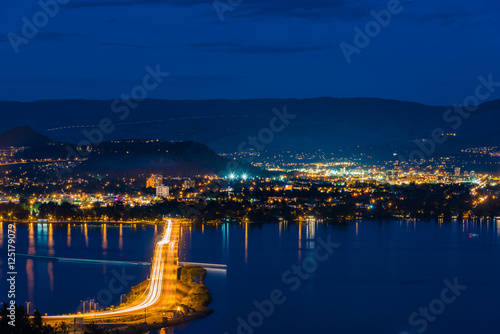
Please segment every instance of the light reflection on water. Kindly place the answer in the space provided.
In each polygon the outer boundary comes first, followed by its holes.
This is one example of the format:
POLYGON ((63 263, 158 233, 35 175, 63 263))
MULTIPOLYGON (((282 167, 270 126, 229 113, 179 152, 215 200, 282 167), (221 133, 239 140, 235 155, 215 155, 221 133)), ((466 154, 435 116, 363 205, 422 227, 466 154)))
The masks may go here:
POLYGON ((107 232, 107 228, 106 224, 102 224, 101 227, 102 240, 102 244, 101 246, 103 250, 103 255, 107 255, 107 251, 106 251, 108 247, 107 232))
POLYGON ((31 255, 32 255, 36 254, 35 243, 35 235, 34 237, 35 232, 33 224, 34 223, 30 223, 29 226, 29 243, 28 254, 31 255))
POLYGON ((26 275, 27 279, 28 297, 29 301, 33 301, 34 299, 33 295, 35 282, 35 274, 33 269, 34 265, 34 261, 31 259, 27 259, 26 264, 26 275))
POLYGON ((68 248, 71 247, 71 224, 68 224, 67 229, 67 246, 68 248))
MULTIPOLYGON (((119 231, 119 246, 118 246, 120 250, 123 250, 123 224, 120 224, 119 231)), ((155 224, 155 231, 157 227, 155 224)))
POLYGON ((49 224, 48 229, 48 239, 47 243, 48 247, 48 255, 50 256, 54 256, 54 245, 53 232, 53 228, 52 224, 49 224))
POLYGON ((306 249, 311 250, 309 249, 314 249, 315 245, 316 233, 316 225, 317 223, 315 219, 308 219, 306 223, 306 234, 307 240, 306 245, 306 249))
POLYGON ((302 223, 300 220, 298 223, 298 258, 299 262, 301 260, 302 240, 302 223))
POLYGON ((86 247, 90 246, 89 245, 88 232, 87 228, 87 224, 84 224, 84 232, 86 247))
POLYGON ((47 234, 48 228, 47 224, 43 224, 39 223, 38 222, 36 232, 37 236, 36 243, 39 245, 43 245, 47 247, 48 246, 47 239, 47 234))
POLYGON ((49 280, 50 292, 53 293, 54 289, 54 280, 53 265, 52 261, 49 260, 47 264, 47 269, 49 280))
POLYGON ((245 264, 249 263, 248 262, 248 222, 245 222, 245 264))

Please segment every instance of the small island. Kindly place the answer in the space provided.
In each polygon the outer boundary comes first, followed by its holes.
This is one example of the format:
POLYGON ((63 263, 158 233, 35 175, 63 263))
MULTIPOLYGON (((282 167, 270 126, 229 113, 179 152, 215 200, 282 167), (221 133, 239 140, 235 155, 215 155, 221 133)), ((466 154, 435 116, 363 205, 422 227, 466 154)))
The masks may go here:
MULTIPOLYGON (((197 319, 212 313, 212 310, 207 307, 212 301, 210 293, 204 282, 207 272, 203 267, 191 265, 185 265, 179 268, 178 278, 175 295, 176 306, 172 310, 167 310, 161 314, 153 314, 147 317, 147 323, 155 322, 165 325, 170 325, 182 323, 192 320, 197 319)), ((141 297, 145 292, 149 283, 149 279, 137 285, 132 287, 130 293, 126 295, 127 303, 132 303, 141 297)))
MULTIPOLYGON (((168 326, 172 326, 198 319, 208 315, 213 312, 208 306, 212 301, 210 292, 204 283, 207 272, 203 267, 191 265, 185 265, 179 268, 175 296, 176 305, 173 309, 167 310, 165 312, 148 315, 146 321, 138 319, 137 324, 128 325, 118 324, 102 324, 102 327, 115 333, 122 332, 128 334, 139 333, 143 333, 149 330, 157 330, 168 326)), ((148 287, 149 279, 137 285, 132 287, 130 292, 126 295, 127 303, 132 303, 142 296, 148 287)))

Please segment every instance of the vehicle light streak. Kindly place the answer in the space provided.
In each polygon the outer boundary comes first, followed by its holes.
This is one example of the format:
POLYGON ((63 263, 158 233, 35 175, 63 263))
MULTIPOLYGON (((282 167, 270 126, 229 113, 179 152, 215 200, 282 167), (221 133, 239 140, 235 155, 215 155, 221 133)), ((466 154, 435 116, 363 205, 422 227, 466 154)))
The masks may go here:
MULTIPOLYGON (((77 317, 82 318, 94 318, 129 315, 153 306, 157 303, 161 296, 163 291, 164 278, 164 272, 168 256, 173 254, 174 248, 174 242, 171 242, 172 228, 172 221, 168 220, 167 228, 162 239, 156 245, 155 250, 155 254, 151 271, 151 276, 148 288, 147 287, 148 294, 144 300, 132 303, 116 310, 75 315, 46 316, 44 319, 49 320, 53 320, 73 318, 77 317)), ((165 290, 171 290, 170 286, 165 290)))

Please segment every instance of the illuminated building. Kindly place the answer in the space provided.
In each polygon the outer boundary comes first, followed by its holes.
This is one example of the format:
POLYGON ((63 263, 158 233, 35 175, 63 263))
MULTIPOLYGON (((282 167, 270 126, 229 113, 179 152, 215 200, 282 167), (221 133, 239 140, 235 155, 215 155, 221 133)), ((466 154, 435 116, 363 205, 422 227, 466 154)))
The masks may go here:
POLYGON ((159 174, 153 174, 147 181, 146 187, 149 188, 155 188, 161 186, 163 186, 163 176, 159 174))
POLYGON ((157 187, 156 188, 156 196, 164 198, 168 197, 170 195, 169 192, 169 187, 167 186, 159 186, 157 187))

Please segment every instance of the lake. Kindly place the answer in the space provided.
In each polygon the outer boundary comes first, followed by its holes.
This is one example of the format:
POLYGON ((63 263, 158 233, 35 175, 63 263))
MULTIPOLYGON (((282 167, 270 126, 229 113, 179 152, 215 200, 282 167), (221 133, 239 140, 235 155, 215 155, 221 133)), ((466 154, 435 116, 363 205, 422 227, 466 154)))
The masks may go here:
MULTIPOLYGON (((387 220, 383 221, 362 221, 341 225, 310 222, 227 224, 182 228, 179 249, 179 261, 227 264, 227 270, 209 270, 205 283, 212 293, 214 313, 205 318, 174 328, 173 333, 385 333, 479 333, 496 331, 500 324, 497 314, 497 306, 500 299, 500 222, 487 222, 423 222, 387 220)), ((82 301, 94 299, 104 305, 118 302, 127 289, 147 278, 150 268, 140 264, 152 258, 154 241, 162 233, 154 225, 81 225, 43 224, 21 225, 17 229, 17 249, 19 253, 55 257, 136 262, 137 264, 81 263, 17 256, 17 303, 31 301, 31 307, 50 314, 75 312, 82 309, 82 301), (110 288, 110 281, 119 276, 124 284, 110 288)), ((2 223, 0 289, 6 292, 6 239, 7 223, 2 223)))

